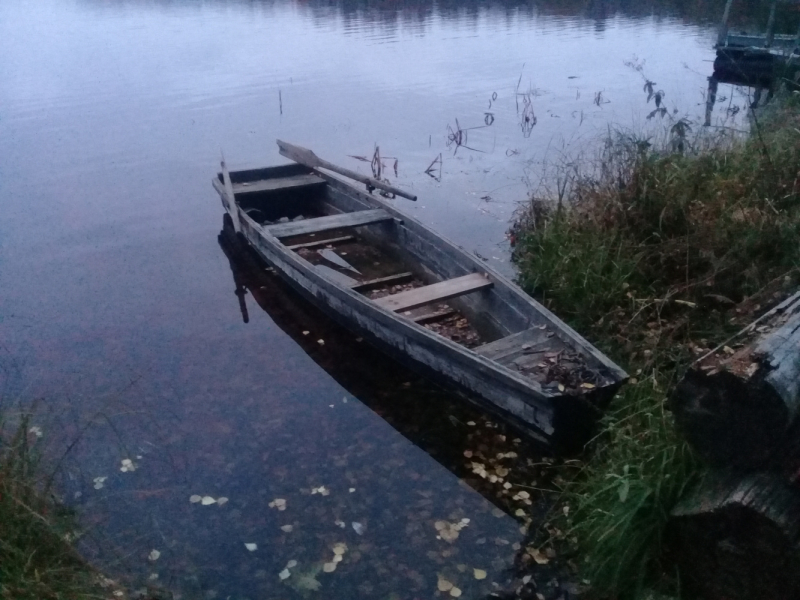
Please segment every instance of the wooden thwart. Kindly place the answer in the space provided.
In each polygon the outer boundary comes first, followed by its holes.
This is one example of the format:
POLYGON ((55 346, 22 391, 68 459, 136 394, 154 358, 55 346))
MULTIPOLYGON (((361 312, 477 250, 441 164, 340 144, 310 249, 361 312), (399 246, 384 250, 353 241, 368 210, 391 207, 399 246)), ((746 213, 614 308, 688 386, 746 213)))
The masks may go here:
POLYGON ((258 193, 272 191, 286 190, 300 187, 324 185, 326 184, 325 180, 318 176, 311 173, 298 175, 257 181, 244 183, 233 183, 233 192, 238 195, 249 193, 258 193))
POLYGON ((342 228, 355 227, 392 220, 391 214, 382 209, 372 209, 349 213, 345 213, 293 222, 281 223, 264 227, 271 234, 279 238, 313 233, 342 228))
POLYGON ((478 272, 399 293, 374 300, 377 305, 395 312, 405 311, 434 303, 443 301, 482 289, 488 288, 493 285, 491 281, 478 272))
POLYGON ((352 286, 352 289, 358 291, 363 291, 390 284, 395 284, 412 278, 414 273, 407 272, 397 274, 373 279, 360 282, 352 286))
POLYGON ((350 242, 355 240, 355 236, 347 235, 349 236, 344 236, 319 240, 286 246, 289 250, 309 249, 327 246, 328 245, 335 245, 350 242))

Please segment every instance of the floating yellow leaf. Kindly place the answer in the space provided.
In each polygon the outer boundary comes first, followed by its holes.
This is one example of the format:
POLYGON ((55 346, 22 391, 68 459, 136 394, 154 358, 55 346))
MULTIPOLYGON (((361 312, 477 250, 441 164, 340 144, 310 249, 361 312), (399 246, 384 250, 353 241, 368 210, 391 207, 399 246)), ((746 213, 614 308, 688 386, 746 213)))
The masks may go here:
POLYGON ((582 388, 587 389, 594 389, 596 386, 594 384, 590 383, 582 383, 581 386, 582 388))
POLYGON ((473 571, 474 577, 474 578, 478 580, 482 580, 486 578, 488 573, 484 570, 475 568, 473 571))
POLYGON ((449 594, 453 597, 459 597, 462 595, 462 591, 457 587, 453 586, 450 590, 449 594))
POLYGON ((530 555, 536 563, 541 565, 548 564, 549 560, 546 555, 541 552, 537 549, 529 550, 530 555))
POLYGON ((565 388, 563 384, 558 384, 558 390, 561 392, 565 391, 565 388))
POLYGON ((515 516, 520 517, 524 517, 525 515, 526 514, 524 510, 520 508, 519 508, 514 512, 515 516))
POLYGON ((279 579, 284 580, 290 577, 291 573, 290 573, 289 569, 285 569, 279 573, 279 579))
POLYGON ((331 573, 335 571, 337 564, 336 562, 325 562, 323 566, 323 571, 326 573, 331 573))
POLYGON ((347 545, 344 543, 336 543, 338 544, 334 545, 333 550, 334 554, 339 555, 340 555, 344 554, 347 550, 347 545))
POLYGON ((148 558, 151 561, 157 561, 161 554, 159 550, 154 549, 149 553, 148 558))
POLYGON ((281 530, 287 533, 292 532, 293 528, 293 525, 289 524, 288 525, 284 525, 280 527, 281 530))
POLYGON ((248 551, 252 552, 256 550, 257 550, 257 544, 255 543, 244 543, 245 546, 248 551))
POLYGON ((204 496, 201 500, 201 504, 205 506, 213 504, 215 504, 217 500, 210 496, 204 496))
POLYGON ((454 587, 452 582, 449 581, 440 575, 438 576, 437 589, 440 591, 445 592, 450 590, 454 587))
POLYGON ((230 500, 226 497, 221 497, 217 499, 217 505, 220 506, 221 506, 227 503, 230 500))
POLYGON ((201 496, 194 494, 195 495, 191 495, 189 500, 190 500, 191 503, 196 503, 201 501, 201 496))
POLYGON ((343 560, 343 556, 339 554, 335 554, 332 559, 332 562, 337 563, 342 561, 343 560))

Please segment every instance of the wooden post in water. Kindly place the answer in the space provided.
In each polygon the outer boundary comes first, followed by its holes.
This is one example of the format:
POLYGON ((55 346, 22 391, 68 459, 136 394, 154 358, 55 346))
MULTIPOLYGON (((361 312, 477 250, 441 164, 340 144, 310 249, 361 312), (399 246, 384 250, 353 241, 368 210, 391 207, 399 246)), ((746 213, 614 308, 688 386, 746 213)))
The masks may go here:
POLYGON ((777 0, 773 0, 773 1, 770 7, 770 11, 767 26, 765 45, 765 48, 769 48, 772 44, 774 39, 775 31, 776 9, 777 5, 777 0))
POLYGON ((728 23, 731 7, 734 0, 727 0, 724 10, 720 27, 718 35, 718 46, 722 46, 726 45, 728 30, 728 23))
POLYGON ((231 217, 235 231, 239 234, 240 228, 240 224, 238 208, 236 204, 234 191, 228 170, 223 155, 221 162, 221 168, 225 193, 225 199, 228 206, 228 211, 231 217))
POLYGON ((704 125, 710 127, 713 109, 716 102, 718 87, 718 79, 713 75, 708 78, 708 85, 706 102, 705 113, 705 118, 704 125))

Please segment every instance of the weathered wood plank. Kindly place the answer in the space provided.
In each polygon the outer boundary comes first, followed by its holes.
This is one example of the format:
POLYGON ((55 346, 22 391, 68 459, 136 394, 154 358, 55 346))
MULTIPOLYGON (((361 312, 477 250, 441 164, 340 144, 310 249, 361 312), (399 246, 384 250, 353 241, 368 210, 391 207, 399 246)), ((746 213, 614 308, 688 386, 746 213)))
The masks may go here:
POLYGON ((409 317, 416 323, 422 325, 429 323, 433 323, 448 318, 457 314, 455 310, 451 309, 447 309, 445 310, 437 311, 425 313, 421 315, 409 317))
POLYGON ((493 286, 491 281, 480 273, 473 273, 467 275, 395 294, 374 300, 375 303, 384 308, 397 312, 409 310, 437 302, 443 301, 493 286))
POLYGON ((323 186, 326 184, 325 180, 311 173, 306 174, 249 182, 233 184, 233 190, 235 194, 260 193, 271 191, 287 190, 299 187, 312 186, 323 186))
POLYGON ((548 339, 548 333, 546 328, 535 327, 513 334, 492 342, 474 348, 475 352, 496 361, 509 356, 524 353, 525 350, 540 345, 548 339))
POLYGON ((392 220, 391 215, 382 209, 368 210, 314 218, 301 221, 276 224, 265 227, 268 232, 279 238, 320 232, 335 229, 360 226, 392 220))
POLYGON ((238 207, 235 200, 235 196, 232 185, 230 175, 225 162, 223 158, 221 162, 221 169, 223 178, 224 190, 224 195, 223 200, 227 208, 233 222, 234 228, 237 233, 240 232, 240 223, 238 207))
POLYGON ((336 245, 354 241, 356 237, 349 235, 347 236, 342 236, 333 238, 317 240, 309 242, 291 245, 286 247, 291 250, 310 249, 332 245, 336 245))
POLYGON ((358 281, 332 268, 325 265, 314 265, 316 270, 334 281, 346 287, 352 287, 358 281))
POLYGON ((391 284, 396 284, 407 280, 413 278, 413 273, 409 272, 405 272, 397 274, 363 281, 353 286, 352 289, 356 291, 364 291, 391 284))

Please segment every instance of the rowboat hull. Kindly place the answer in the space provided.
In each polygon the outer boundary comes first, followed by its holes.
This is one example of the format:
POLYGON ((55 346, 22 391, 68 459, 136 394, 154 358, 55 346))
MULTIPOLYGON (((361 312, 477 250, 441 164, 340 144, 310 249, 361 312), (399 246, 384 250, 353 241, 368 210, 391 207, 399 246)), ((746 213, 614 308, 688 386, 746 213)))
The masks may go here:
POLYGON ((627 375, 543 307, 478 260, 377 197, 363 193, 333 177, 318 171, 309 172, 319 186, 314 195, 327 217, 384 210, 390 218, 348 229, 366 243, 380 246, 403 259, 406 266, 427 281, 441 282, 482 274, 492 287, 447 301, 469 316, 495 345, 527 331, 550 330, 551 339, 582 353, 601 383, 569 393, 561 386, 546 388, 534 380, 470 348, 426 328, 407 316, 386 308, 386 300, 373 300, 332 276, 331 269, 320 269, 271 232, 287 235, 309 226, 286 224, 265 225, 250 216, 247 206, 257 204, 266 210, 273 208, 268 197, 261 203, 243 198, 242 190, 250 197, 258 196, 243 186, 248 179, 263 181, 286 172, 287 166, 271 170, 267 169, 231 173, 231 179, 239 182, 232 199, 220 175, 212 181, 224 205, 245 241, 296 290, 342 324, 404 362, 441 381, 454 385, 466 398, 505 419, 533 438, 566 452, 586 442, 598 417, 627 375))

